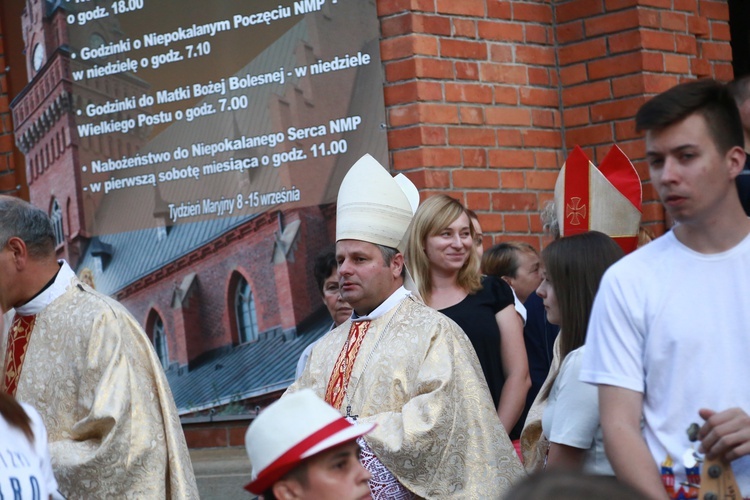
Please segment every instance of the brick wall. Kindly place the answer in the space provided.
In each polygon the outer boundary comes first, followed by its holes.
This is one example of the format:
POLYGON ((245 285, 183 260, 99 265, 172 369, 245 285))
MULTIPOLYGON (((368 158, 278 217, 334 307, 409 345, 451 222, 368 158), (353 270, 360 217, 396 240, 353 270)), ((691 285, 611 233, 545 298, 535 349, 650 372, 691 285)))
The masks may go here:
MULTIPOLYGON (((486 237, 485 244, 516 238, 541 246, 539 210, 550 199, 559 168, 573 145, 580 144, 596 164, 615 141, 633 161, 643 180, 648 181, 643 140, 634 130, 633 116, 641 102, 685 79, 708 76, 727 81, 732 78, 727 2, 712 0, 554 0, 550 1, 468 0, 457 2, 446 0, 378 0, 382 31, 381 52, 386 74, 385 96, 389 131, 388 137, 393 169, 407 173, 425 195, 447 191, 478 212, 486 237)), ((658 234, 663 231, 664 214, 649 183, 644 184, 644 221, 658 234)))
MULTIPOLYGON (((602 159, 612 142, 616 142, 633 161, 643 179, 648 179, 648 169, 644 162, 645 144, 634 128, 633 113, 652 94, 661 92, 685 80, 700 77, 711 77, 726 81, 732 80, 731 51, 729 44, 728 8, 727 2, 688 0, 677 1, 653 0, 649 1, 615 0, 600 2, 575 0, 557 3, 558 40, 560 45, 560 69, 566 145, 581 144, 595 163, 602 159)), ((648 182, 644 187, 644 222, 656 224, 657 233, 663 231, 664 212, 648 182)))
POLYGON ((554 183, 561 142, 551 5, 542 3, 490 2, 482 1, 419 3, 424 9, 404 10, 404 2, 378 1, 382 29, 381 56, 384 62, 386 75, 385 95, 393 169, 406 172, 423 192, 423 197, 441 191, 450 191, 478 213, 485 234, 513 233, 516 239, 525 239, 538 245, 538 237, 528 235, 541 230, 537 213, 548 196, 537 191, 554 183))

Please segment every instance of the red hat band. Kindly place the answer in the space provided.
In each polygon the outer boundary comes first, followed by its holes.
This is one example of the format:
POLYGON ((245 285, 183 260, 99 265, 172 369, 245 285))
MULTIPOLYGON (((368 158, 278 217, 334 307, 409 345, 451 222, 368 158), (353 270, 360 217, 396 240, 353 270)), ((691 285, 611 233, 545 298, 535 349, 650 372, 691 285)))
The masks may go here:
POLYGON ((319 443, 327 438, 348 427, 353 425, 342 417, 315 432, 288 450, 263 470, 254 481, 245 486, 245 489, 255 494, 261 494, 292 469, 302 460, 305 453, 319 443))

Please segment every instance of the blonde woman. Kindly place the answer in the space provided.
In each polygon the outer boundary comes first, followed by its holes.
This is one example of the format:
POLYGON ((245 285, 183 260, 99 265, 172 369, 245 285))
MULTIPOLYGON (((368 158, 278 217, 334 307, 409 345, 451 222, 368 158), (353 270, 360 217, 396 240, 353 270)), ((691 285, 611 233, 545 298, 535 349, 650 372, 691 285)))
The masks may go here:
POLYGON ((478 255, 473 246, 475 235, 469 216, 461 203, 445 195, 437 195, 427 199, 418 209, 411 226, 407 251, 407 261, 420 293, 427 304, 455 321, 464 331, 473 345, 483 370, 498 416, 513 441, 518 439, 523 422, 518 422, 524 407, 526 395, 530 385, 529 371, 524 344, 522 322, 514 307, 513 295, 509 286, 497 277, 481 276, 478 271, 478 255))

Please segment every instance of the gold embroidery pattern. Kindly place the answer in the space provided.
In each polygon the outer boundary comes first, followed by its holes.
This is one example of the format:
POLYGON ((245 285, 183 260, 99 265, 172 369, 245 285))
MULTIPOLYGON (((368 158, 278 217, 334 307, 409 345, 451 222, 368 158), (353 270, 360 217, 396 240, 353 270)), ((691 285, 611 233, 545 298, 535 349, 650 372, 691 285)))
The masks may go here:
POLYGON ((113 498, 193 500, 199 497, 183 432, 173 398, 161 365, 149 340, 138 323, 121 304, 94 291, 74 277, 65 293, 37 314, 32 335, 27 349, 22 378, 18 383, 17 397, 37 408, 47 428, 51 461, 62 494, 69 499, 113 498))
POLYGON ((370 320, 362 321, 352 322, 348 337, 340 353, 330 377, 326 391, 325 400, 336 409, 340 409, 345 395, 345 389, 348 385, 351 375, 352 369, 365 336, 370 326, 370 320))

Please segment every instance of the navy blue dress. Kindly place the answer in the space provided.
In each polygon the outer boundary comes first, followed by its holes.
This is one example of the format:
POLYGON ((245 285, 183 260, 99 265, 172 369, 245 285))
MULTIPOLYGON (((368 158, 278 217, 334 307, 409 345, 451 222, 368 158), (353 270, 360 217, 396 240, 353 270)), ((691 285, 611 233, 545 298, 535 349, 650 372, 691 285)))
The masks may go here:
MULTIPOLYGON (((509 285, 499 278, 492 276, 483 276, 482 281, 482 289, 473 294, 469 294, 464 300, 440 311, 458 324, 463 330, 473 345, 485 376, 495 408, 497 408, 505 379, 501 357, 500 334, 495 315, 509 305, 514 305, 513 293, 509 285)), ((524 422, 520 421, 510 433, 511 439, 518 439, 524 422)))

